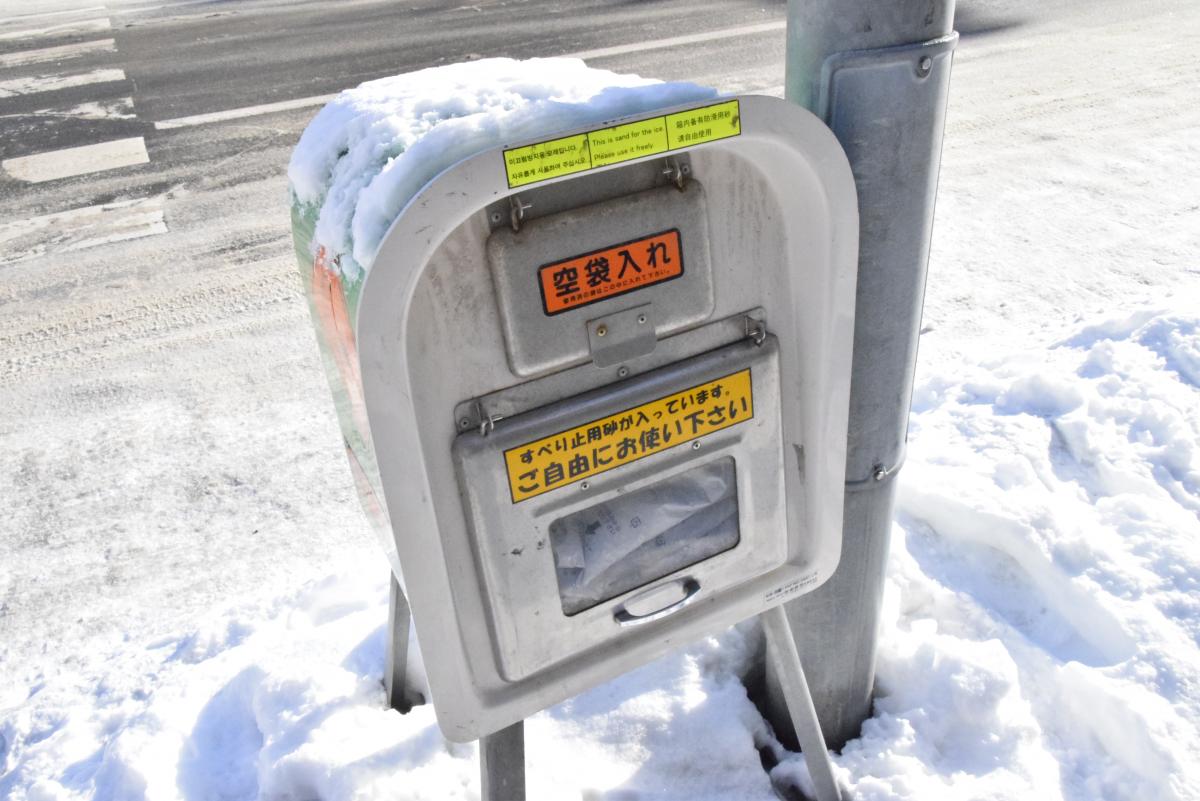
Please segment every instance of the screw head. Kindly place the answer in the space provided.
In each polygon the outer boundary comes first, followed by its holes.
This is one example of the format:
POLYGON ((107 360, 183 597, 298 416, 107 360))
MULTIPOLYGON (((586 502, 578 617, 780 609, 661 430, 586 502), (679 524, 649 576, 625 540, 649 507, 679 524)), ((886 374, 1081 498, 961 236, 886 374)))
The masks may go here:
POLYGON ((618 377, 623 378, 629 375, 629 371, 628 367, 622 366, 618 368, 617 373, 618 377))
POLYGON ((604 337, 608 332, 607 326, 602 324, 597 327, 595 332, 597 337, 604 337))
POLYGON ((917 67, 917 72, 921 77, 928 75, 932 68, 932 58, 929 56, 924 56, 919 59, 917 67))

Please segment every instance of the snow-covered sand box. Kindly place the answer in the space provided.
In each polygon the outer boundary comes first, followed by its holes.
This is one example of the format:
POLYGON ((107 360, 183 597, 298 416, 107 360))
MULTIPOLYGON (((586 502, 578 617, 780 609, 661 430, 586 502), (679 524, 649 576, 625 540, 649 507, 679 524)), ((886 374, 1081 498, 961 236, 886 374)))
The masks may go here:
MULTIPOLYGON (((1048 350, 1028 351, 929 375, 916 390, 909 462, 903 480, 888 583, 875 715, 834 763, 860 801, 955 799, 1178 801, 1200 798, 1200 490, 1200 315, 1152 311, 1086 326, 1048 350)), ((477 799, 476 747, 445 742, 427 705, 405 716, 383 709, 386 586, 375 564, 363 564, 310 585, 295 595, 216 615, 203 629, 112 654, 109 667, 95 674, 61 676, 4 716, 0 729, 0 795, 13 801, 80 798, 185 799, 477 799)), ((694 645, 532 718, 526 728, 531 799, 719 801, 774 798, 771 783, 806 785, 803 761, 780 747, 746 695, 740 676, 762 640, 752 623, 694 645)))

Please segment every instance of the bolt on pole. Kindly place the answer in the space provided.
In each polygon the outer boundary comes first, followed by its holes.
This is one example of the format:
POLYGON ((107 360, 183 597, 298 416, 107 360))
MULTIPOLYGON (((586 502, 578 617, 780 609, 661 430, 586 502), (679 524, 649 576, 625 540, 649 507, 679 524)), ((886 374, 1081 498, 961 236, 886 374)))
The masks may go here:
MULTIPOLYGON (((800 649, 827 745, 835 749, 857 736, 871 709, 879 618, 898 470, 903 461, 923 301, 952 54, 954 0, 788 0, 786 98, 816 113, 829 125, 847 153, 857 187, 860 217, 860 240, 841 561, 832 578, 818 590, 788 604, 785 611, 800 649)), ((767 661, 767 715, 784 740, 796 744, 778 680, 767 661)))

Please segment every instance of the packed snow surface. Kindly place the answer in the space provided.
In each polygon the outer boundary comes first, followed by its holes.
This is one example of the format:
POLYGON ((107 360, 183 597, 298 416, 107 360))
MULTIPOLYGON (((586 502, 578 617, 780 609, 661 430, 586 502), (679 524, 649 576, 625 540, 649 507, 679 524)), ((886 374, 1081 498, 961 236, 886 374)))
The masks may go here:
MULTIPOLYGON (((1182 801, 1200 796, 1200 314, 1151 310, 1079 328, 1048 349, 1015 353, 928 374, 915 391, 911 440, 888 576, 875 715, 835 761, 839 777, 863 801, 951 799, 1182 801)), ((311 584, 294 595, 215 615, 195 631, 118 650, 100 674, 62 675, 13 697, 0 725, 0 795, 15 801, 83 798, 210 799, 474 799, 479 793, 476 747, 446 742, 428 705, 403 715, 384 709, 386 584, 377 562, 366 562, 311 584)), ((808 786, 803 761, 781 748, 750 701, 740 680, 762 637, 752 623, 693 645, 531 718, 526 729, 531 799, 774 799, 772 784, 808 786), (779 761, 769 775, 761 766, 760 751, 779 761)))
POLYGON ((569 58, 529 59, 488 58, 368 82, 342 93, 321 110, 302 136, 287 171, 291 190, 298 204, 321 206, 313 242, 342 257, 337 261, 348 278, 356 278, 371 265, 382 238, 403 207, 423 185, 447 167, 471 155, 499 145, 654 109, 712 97, 716 91, 689 83, 668 83, 588 67, 582 60, 569 58))

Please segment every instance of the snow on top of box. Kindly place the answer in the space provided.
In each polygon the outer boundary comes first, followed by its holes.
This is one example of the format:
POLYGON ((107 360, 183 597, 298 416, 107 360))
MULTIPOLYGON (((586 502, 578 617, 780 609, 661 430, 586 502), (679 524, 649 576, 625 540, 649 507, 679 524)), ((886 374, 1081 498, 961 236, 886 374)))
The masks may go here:
POLYGON ((590 68, 579 59, 557 58, 523 60, 496 58, 438 67, 368 82, 340 94, 317 114, 300 139, 289 165, 288 178, 295 203, 321 206, 313 242, 340 256, 341 270, 351 277, 370 267, 385 232, 408 201, 436 174, 466 157, 504 143, 662 107, 714 97, 715 90, 689 83, 670 83, 590 68))

